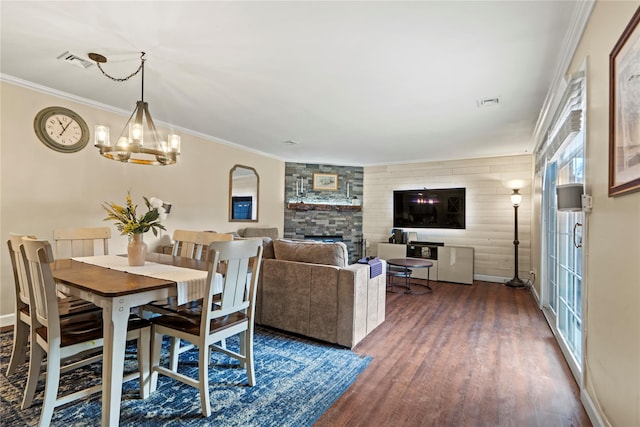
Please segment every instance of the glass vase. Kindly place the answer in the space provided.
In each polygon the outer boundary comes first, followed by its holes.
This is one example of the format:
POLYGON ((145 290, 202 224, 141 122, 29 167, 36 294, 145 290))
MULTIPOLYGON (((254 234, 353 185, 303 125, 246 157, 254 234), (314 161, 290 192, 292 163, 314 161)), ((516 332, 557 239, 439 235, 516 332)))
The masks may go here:
POLYGON ((130 266, 143 266, 145 263, 147 252, 147 245, 143 239, 143 233, 134 233, 128 245, 127 252, 128 250, 128 261, 130 266))

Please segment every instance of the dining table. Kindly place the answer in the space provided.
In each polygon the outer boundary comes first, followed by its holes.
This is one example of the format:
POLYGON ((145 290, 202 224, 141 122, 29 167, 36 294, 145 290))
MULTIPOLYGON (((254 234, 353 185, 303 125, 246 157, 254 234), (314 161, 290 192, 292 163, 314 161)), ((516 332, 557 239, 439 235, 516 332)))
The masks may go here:
MULTIPOLYGON (((148 303, 178 295, 181 287, 190 286, 200 289, 205 286, 209 266, 209 262, 152 252, 148 252, 144 267, 127 266, 126 256, 111 255, 62 259, 56 260, 52 265, 52 273, 60 292, 87 300, 102 308, 104 330, 102 384, 102 406, 101 423, 102 427, 119 425, 128 319, 132 308, 143 306, 148 303)), ((141 383, 141 398, 145 399, 151 394, 150 381, 150 358, 141 363, 140 369, 141 383)))

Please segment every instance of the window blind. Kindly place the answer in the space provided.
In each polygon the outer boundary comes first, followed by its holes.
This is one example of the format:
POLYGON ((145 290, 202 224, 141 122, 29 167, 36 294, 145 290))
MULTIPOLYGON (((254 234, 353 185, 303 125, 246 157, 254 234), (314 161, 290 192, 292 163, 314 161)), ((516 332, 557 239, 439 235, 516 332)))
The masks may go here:
POLYGON ((585 75, 584 71, 580 71, 571 75, 568 80, 566 88, 549 127, 542 140, 535 152, 535 173, 538 174, 544 167, 547 162, 551 160, 561 147, 568 141, 581 131, 583 124, 583 99, 585 75))

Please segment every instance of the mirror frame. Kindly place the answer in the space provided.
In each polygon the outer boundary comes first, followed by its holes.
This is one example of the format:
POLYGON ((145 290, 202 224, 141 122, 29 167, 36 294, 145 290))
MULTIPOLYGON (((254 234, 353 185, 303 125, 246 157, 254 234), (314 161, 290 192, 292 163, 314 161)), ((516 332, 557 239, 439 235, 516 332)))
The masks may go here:
POLYGON ((236 164, 231 169, 229 175, 229 197, 228 201, 229 205, 229 222, 258 222, 259 218, 259 197, 260 179, 258 174, 255 168, 246 165, 236 164), (235 171, 240 168, 246 169, 252 171, 256 178, 255 213, 255 219, 233 219, 233 205, 232 201, 233 195, 233 176, 235 171))

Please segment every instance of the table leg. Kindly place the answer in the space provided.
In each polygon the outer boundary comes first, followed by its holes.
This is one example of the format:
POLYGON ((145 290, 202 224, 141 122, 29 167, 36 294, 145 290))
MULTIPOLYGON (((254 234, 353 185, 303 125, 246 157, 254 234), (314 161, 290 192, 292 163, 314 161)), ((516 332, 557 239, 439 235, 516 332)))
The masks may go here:
MULTIPOLYGON (((406 280, 405 285, 406 289, 405 293, 408 294, 417 294, 415 295, 422 294, 431 293, 432 289, 430 285, 430 270, 428 267, 427 272, 428 277, 427 280, 427 284, 416 283, 416 285, 426 288, 426 291, 422 292, 414 292, 411 288, 411 279, 410 274, 407 274, 405 280, 406 280)), ((407 268, 407 270, 409 270, 410 271, 411 270, 407 268)))
POLYGON ((130 309, 130 305, 127 297, 117 297, 112 299, 110 306, 103 308, 104 343, 103 352, 103 368, 102 417, 102 427, 119 426, 119 421, 125 353, 127 326, 130 309))

